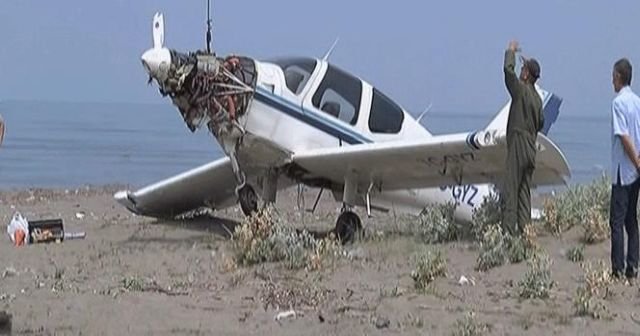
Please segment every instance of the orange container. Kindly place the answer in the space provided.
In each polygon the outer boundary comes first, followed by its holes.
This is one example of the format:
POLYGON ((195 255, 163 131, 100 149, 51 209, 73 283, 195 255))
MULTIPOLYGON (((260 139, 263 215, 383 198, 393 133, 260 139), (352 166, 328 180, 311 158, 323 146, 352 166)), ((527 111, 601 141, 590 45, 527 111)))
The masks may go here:
POLYGON ((24 245, 26 236, 26 234, 22 229, 21 231, 20 229, 16 231, 14 235, 15 246, 20 246, 24 245))

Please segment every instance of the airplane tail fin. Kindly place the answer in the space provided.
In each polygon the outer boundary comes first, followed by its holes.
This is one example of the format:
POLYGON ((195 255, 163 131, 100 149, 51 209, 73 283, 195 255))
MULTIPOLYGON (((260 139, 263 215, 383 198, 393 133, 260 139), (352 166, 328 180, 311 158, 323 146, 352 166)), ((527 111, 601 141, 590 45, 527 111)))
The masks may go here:
MULTIPOLYGON (((556 121, 560 111, 560 107, 562 103, 563 99, 555 94, 551 93, 536 85, 536 89, 540 95, 543 103, 544 126, 541 132, 545 135, 547 135, 553 125, 556 121)), ((494 117, 486 128, 487 129, 505 130, 507 125, 508 115, 511 101, 509 101, 494 117)))

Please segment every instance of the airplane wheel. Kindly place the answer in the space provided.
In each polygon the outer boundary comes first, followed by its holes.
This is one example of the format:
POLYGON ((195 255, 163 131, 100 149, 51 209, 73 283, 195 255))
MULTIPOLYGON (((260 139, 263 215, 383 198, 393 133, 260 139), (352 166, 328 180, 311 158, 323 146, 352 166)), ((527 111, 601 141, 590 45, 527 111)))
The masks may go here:
POLYGON ((257 212, 258 208, 258 198, 256 193, 254 189, 248 183, 238 191, 239 200, 241 208, 245 216, 249 216, 257 212))
POLYGON ((350 242, 353 242, 362 230, 362 226, 361 221, 357 214, 350 211, 346 211, 341 214, 338 218, 336 224, 335 231, 337 238, 341 241, 343 245, 350 242))

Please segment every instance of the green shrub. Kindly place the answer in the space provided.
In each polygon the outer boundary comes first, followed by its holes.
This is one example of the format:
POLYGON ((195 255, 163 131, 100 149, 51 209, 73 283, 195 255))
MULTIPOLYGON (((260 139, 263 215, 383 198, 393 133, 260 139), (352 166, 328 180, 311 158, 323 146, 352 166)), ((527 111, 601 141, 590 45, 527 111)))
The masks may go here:
POLYGON ((535 253, 528 263, 528 269, 523 278, 518 284, 519 290, 519 296, 524 299, 535 298, 545 299, 549 297, 550 291, 554 283, 551 274, 551 267, 552 261, 546 253, 535 253))
POLYGON ((271 208, 267 208, 245 219, 235 230, 232 236, 232 247, 235 253, 237 264, 250 265, 265 262, 276 262, 283 261, 287 268, 296 269, 307 267, 313 269, 319 268, 325 258, 333 258, 341 254, 341 249, 338 243, 331 237, 320 240, 314 238, 306 231, 298 232, 293 227, 285 225, 281 220, 273 215, 271 208))
POLYGON ((417 221, 412 230, 422 241, 428 244, 449 242, 459 239, 462 234, 461 228, 455 223, 454 216, 456 205, 451 203, 440 205, 431 205, 426 207, 421 213, 417 221))
POLYGON ((477 241, 481 241, 484 237, 485 233, 490 227, 499 226, 501 225, 501 217, 502 215, 499 194, 494 190, 489 195, 484 197, 483 201, 480 206, 473 211, 472 218, 471 228, 470 232, 472 237, 477 241))
POLYGON ((611 288, 612 280, 608 269, 602 261, 597 266, 587 263, 583 266, 585 283, 577 288, 573 303, 576 316, 588 316, 596 319, 612 317, 604 304, 604 300, 611 294, 611 288))
POLYGON ((416 257, 416 266, 414 271, 412 271, 411 276, 414 281, 414 285, 416 289, 424 291, 437 277, 442 277, 446 276, 446 271, 447 267, 445 258, 439 249, 435 253, 431 251, 424 252, 416 257))
POLYGON ((584 245, 579 245, 581 246, 576 246, 571 248, 567 250, 566 255, 567 259, 573 262, 582 262, 584 259, 584 245))
POLYGON ((473 312, 469 312, 471 313, 466 314, 464 318, 456 320, 453 329, 452 336, 478 336, 482 335, 487 330, 487 326, 479 323, 475 320, 475 316, 473 312))
POLYGON ((586 185, 578 185, 572 186, 559 195, 545 200, 544 205, 544 224, 548 231, 555 235, 560 235, 569 230, 575 225, 587 225, 584 229, 589 231, 585 240, 591 240, 591 232, 596 232, 595 238, 600 240, 600 236, 602 219, 608 219, 611 188, 610 179, 605 175, 597 179, 586 185), (591 226, 595 226, 596 230, 591 230, 591 226))

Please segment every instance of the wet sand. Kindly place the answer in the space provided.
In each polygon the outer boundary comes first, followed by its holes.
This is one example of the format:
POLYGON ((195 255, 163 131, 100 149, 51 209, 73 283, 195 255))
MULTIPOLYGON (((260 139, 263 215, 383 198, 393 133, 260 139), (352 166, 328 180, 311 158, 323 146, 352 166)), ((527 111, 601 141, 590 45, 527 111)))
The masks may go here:
MULTIPOLYGON (((347 246, 349 257, 341 259, 335 266, 316 271, 290 271, 279 263, 229 269, 228 260, 231 255, 228 231, 243 217, 237 208, 217 213, 216 218, 187 221, 159 221, 132 215, 113 201, 112 196, 119 187, 105 186, 68 190, 21 190, 0 192, 0 221, 4 226, 0 242, 0 309, 12 313, 14 335, 39 335, 169 335, 356 335, 419 334, 450 335, 458 319, 473 310, 479 323, 488 324, 490 335, 559 335, 640 334, 640 325, 632 318, 640 303, 638 286, 617 283, 613 286, 614 296, 605 303, 615 316, 612 321, 573 317, 572 299, 583 275, 579 264, 568 261, 564 256, 565 250, 578 244, 581 231, 579 225, 561 238, 542 236, 539 241, 553 259, 552 276, 557 284, 548 300, 519 300, 516 285, 526 271, 526 263, 502 266, 483 274, 474 270, 477 253, 467 241, 428 247, 411 236, 393 234, 404 220, 390 214, 375 213, 373 218, 362 217, 369 232, 382 232, 382 236, 347 246), (63 218, 66 231, 85 231, 86 239, 17 248, 11 245, 4 227, 16 209, 30 220, 46 218, 63 218), (435 291, 420 294, 413 288, 411 256, 425 248, 439 248, 446 254, 448 276, 435 280, 435 291), (278 312, 294 309, 298 315, 275 321, 278 312), (475 285, 459 286, 460 275, 475 278, 475 285)), ((339 206, 326 194, 315 214, 298 212, 295 190, 281 192, 278 199, 278 211, 297 227, 324 230, 332 228, 339 206)), ((608 242, 586 247, 585 260, 604 260, 608 266, 608 242)), ((305 192, 306 208, 313 205, 315 191, 305 192)))

